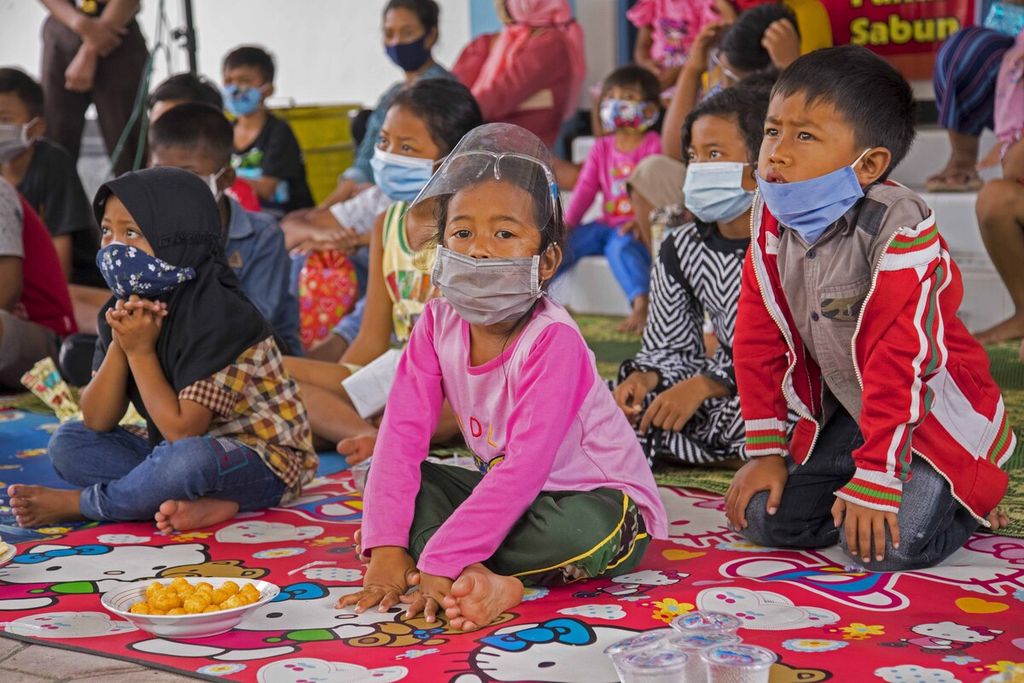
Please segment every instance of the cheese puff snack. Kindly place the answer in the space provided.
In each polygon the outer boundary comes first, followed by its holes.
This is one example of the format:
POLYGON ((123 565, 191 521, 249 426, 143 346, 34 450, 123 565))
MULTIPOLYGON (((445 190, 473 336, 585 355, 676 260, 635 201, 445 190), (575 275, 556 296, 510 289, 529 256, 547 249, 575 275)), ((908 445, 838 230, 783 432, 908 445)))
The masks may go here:
POLYGON ((130 613, 144 615, 190 615, 214 612, 243 606, 255 603, 260 599, 260 592, 250 583, 241 588, 233 581, 226 581, 219 589, 206 582, 201 582, 194 585, 179 576, 167 585, 156 581, 146 587, 143 600, 136 603, 129 608, 130 613))

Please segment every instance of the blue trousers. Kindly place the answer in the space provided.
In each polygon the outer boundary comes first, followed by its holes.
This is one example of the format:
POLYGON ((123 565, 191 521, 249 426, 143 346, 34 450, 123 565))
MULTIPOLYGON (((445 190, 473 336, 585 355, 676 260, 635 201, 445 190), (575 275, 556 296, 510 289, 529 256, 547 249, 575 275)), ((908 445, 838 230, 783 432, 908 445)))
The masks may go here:
POLYGON ((638 296, 649 294, 652 258, 648 249, 632 235, 619 235, 619 229, 598 222, 577 226, 568 233, 568 246, 560 272, 567 272, 580 259, 587 256, 605 255, 617 281, 631 304, 638 296))
POLYGON ((94 432, 78 421, 63 424, 49 441, 48 454, 58 475, 70 484, 81 487, 80 512, 86 518, 99 521, 131 521, 151 519, 163 502, 170 499, 187 500, 209 497, 237 502, 241 511, 250 511, 277 505, 285 491, 284 484, 254 451, 231 439, 208 437, 191 437, 150 448, 148 441, 121 428, 108 432, 94 432))
MULTIPOLYGON (((752 497, 746 511, 748 527, 738 533, 759 545, 788 548, 819 548, 838 544, 848 554, 844 528, 835 528, 831 512, 835 499, 834 492, 847 483, 856 471, 851 453, 864 443, 857 422, 845 411, 841 410, 823 426, 814 451, 805 464, 799 466, 787 456, 789 474, 776 515, 766 513, 768 492, 759 492, 752 497)), ((911 479, 904 484, 902 503, 897 515, 901 541, 899 549, 894 549, 887 530, 884 560, 863 563, 860 557, 850 557, 851 562, 870 571, 900 571, 931 567, 941 562, 962 546, 979 525, 967 509, 954 499, 947 481, 922 458, 915 457, 911 464, 911 479)))

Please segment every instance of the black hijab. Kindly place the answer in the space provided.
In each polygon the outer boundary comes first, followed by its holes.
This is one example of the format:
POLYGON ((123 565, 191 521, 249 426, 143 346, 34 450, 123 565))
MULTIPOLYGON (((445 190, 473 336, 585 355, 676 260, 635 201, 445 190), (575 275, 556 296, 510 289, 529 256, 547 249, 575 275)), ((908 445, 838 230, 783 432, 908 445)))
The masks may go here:
MULTIPOLYGON (((158 299, 167 303, 168 313, 156 344, 157 356, 166 378, 176 392, 225 368, 250 346, 272 335, 269 325, 243 292, 240 283, 223 257, 221 219, 215 200, 206 183, 192 172, 171 168, 155 168, 125 174, 104 184, 97 193, 93 206, 98 225, 102 222, 106 201, 113 194, 122 202, 152 247, 156 257, 175 266, 195 268, 197 277, 158 299)), ((112 297, 101 310, 98 317, 99 338, 94 368, 98 368, 112 340, 112 331, 105 318, 105 312, 114 306, 116 298, 112 297)), ((150 444, 155 446, 164 439, 148 415, 134 379, 129 376, 128 395, 139 412, 146 418, 150 444)))

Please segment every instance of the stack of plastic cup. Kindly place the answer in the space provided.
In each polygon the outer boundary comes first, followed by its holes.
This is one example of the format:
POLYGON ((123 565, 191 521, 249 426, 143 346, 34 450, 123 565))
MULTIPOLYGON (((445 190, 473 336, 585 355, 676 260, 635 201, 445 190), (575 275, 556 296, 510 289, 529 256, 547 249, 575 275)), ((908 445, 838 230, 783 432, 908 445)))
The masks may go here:
POLYGON ((667 644, 669 649, 682 652, 688 656, 687 664, 683 680, 687 683, 705 683, 707 679, 706 666, 701 656, 702 652, 709 648, 721 645, 735 645, 741 643, 741 638, 735 634, 707 632, 708 633, 676 634, 669 637, 667 644))
POLYGON ((372 458, 371 458, 351 466, 350 470, 353 478, 353 482, 359 492, 364 492, 366 481, 372 458))
POLYGON ((665 647, 671 632, 667 629, 658 629, 645 632, 619 641, 609 646, 604 650, 604 654, 611 658, 620 679, 625 680, 619 666, 620 661, 629 656, 640 653, 657 650, 665 647))
POLYGON ((684 674, 689 658, 684 652, 657 649, 630 654, 616 661, 616 669, 619 675, 621 683, 681 683, 686 680, 684 674))
POLYGON ((669 625, 678 632, 683 634, 704 633, 735 633, 743 623, 736 617, 725 613, 705 611, 694 611, 675 618, 669 625))
POLYGON ((765 648, 751 645, 737 644, 714 646, 703 651, 702 658, 707 668, 707 683, 768 683, 772 664, 776 661, 776 656, 772 651, 765 648))

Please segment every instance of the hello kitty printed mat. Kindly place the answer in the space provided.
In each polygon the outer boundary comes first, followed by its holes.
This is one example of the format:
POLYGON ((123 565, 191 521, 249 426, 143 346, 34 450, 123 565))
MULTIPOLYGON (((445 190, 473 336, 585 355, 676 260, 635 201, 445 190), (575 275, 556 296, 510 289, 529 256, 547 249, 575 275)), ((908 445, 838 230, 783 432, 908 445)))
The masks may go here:
POLYGON ((292 507, 245 515, 205 531, 161 537, 149 523, 101 525, 18 545, 19 556, 0 570, 0 625, 4 635, 121 658, 202 677, 268 683, 388 681, 475 683, 514 681, 598 683, 617 680, 603 648, 636 632, 663 627, 675 616, 693 609, 724 611, 742 618, 744 640, 771 648, 781 658, 772 671, 772 682, 860 681, 962 683, 1024 680, 1024 541, 979 534, 943 568, 892 575, 845 572, 837 553, 774 551, 749 545, 725 528, 721 496, 677 488, 661 489, 672 521, 670 541, 652 543, 642 570, 611 580, 596 580, 565 588, 528 590, 527 600, 484 631, 460 635, 418 619, 405 622, 397 610, 358 616, 332 608, 338 597, 357 590, 363 573, 350 545, 362 507, 346 473, 320 480, 292 507), (257 610, 233 632, 204 639, 173 641, 153 637, 103 611, 99 595, 131 581, 177 576, 235 576, 266 579, 283 587, 280 599, 257 610))

